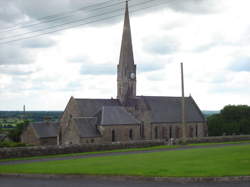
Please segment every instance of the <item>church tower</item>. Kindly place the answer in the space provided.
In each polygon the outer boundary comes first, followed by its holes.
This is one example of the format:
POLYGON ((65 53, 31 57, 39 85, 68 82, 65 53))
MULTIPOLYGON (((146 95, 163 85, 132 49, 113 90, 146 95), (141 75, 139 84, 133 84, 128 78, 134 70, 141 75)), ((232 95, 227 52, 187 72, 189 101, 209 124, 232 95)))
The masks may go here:
POLYGON ((136 96, 136 66, 134 63, 133 51, 130 24, 128 6, 128 1, 126 1, 126 5, 124 23, 123 33, 121 46, 119 63, 117 69, 118 70, 117 77, 117 97, 123 105, 127 105, 127 100, 136 96))

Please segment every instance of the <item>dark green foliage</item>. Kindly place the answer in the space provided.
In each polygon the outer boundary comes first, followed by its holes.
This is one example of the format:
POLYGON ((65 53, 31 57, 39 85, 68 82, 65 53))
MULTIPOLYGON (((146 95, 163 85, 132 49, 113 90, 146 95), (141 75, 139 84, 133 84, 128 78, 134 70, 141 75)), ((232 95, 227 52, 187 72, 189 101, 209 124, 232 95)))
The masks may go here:
POLYGON ((208 122, 208 130, 209 136, 233 135, 248 134, 250 134, 250 106, 244 105, 227 105, 221 110, 219 114, 212 115, 207 118, 208 122))
POLYGON ((49 118, 53 121, 58 121, 63 112, 61 111, 26 111, 25 114, 23 112, 19 111, 0 111, 0 119, 4 119, 2 120, 6 122, 3 124, 6 124, 7 123, 9 119, 30 119, 28 120, 36 122, 40 121, 44 121, 44 118, 51 117, 49 118))
POLYGON ((14 142, 4 141, 5 142, 0 142, 0 147, 22 147, 26 146, 26 144, 18 142, 14 142))
POLYGON ((27 120, 20 122, 17 124, 16 123, 16 127, 10 130, 8 134, 9 138, 13 141, 16 142, 20 142, 20 137, 22 133, 22 132, 29 123, 29 121, 27 120))

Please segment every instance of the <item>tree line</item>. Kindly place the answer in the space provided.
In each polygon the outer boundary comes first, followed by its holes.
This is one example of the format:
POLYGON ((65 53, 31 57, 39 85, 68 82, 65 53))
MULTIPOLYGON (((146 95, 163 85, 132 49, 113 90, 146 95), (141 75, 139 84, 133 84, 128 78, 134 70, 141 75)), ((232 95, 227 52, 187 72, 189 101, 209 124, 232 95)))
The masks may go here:
POLYGON ((221 110, 219 114, 215 114, 210 116, 207 118, 208 126, 208 135, 211 136, 233 135, 241 135, 250 134, 250 106, 244 105, 227 105, 221 110))

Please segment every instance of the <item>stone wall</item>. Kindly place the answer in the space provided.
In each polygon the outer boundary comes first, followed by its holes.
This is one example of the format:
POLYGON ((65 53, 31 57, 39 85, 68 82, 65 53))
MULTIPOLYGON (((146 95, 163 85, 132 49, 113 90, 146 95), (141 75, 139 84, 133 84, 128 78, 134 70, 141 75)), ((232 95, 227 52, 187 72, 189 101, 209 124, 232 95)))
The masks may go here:
MULTIPOLYGON (((223 136, 207 137, 200 137, 188 138, 186 141, 186 143, 214 143, 227 142, 244 141, 250 140, 250 135, 238 135, 234 136, 223 136)), ((178 140, 176 140, 176 144, 182 143, 179 141, 183 141, 180 139, 178 140)))
POLYGON ((124 143, 103 144, 86 144, 78 145, 58 146, 37 146, 27 147, 7 148, 1 148, 0 151, 0 159, 9 158, 25 157, 38 156, 46 155, 65 154, 70 153, 91 152, 96 151, 113 150, 117 149, 136 148, 147 147, 160 145, 164 145, 165 141, 149 141, 145 142, 140 141, 142 142, 124 143))
MULTIPOLYGON (((57 146, 37 146, 29 147, 7 148, 1 148, 0 151, 0 159, 7 158, 27 157, 34 156, 48 155, 63 154, 71 153, 88 152, 99 151, 119 149, 134 148, 148 147, 152 146, 163 145, 167 143, 163 141, 137 141, 139 142, 124 143, 102 144, 87 144, 79 145, 57 146)), ((213 137, 191 138, 187 139, 187 143, 209 143, 224 142, 243 141, 250 140, 250 135, 242 135, 240 136, 229 136, 213 137)), ((178 143, 176 144, 180 143, 181 139, 178 139, 174 142, 178 143)))
MULTIPOLYGON (((182 133, 183 129, 182 128, 182 124, 172 123, 161 123, 159 124, 152 124, 152 135, 153 135, 152 139, 157 140, 155 139, 168 140, 171 138, 177 139, 182 137, 182 133)), ((197 137, 202 137, 206 136, 204 132, 205 132, 205 128, 206 124, 202 123, 187 123, 187 127, 186 132, 188 138, 197 137)))
POLYGON ((140 131, 140 125, 112 125, 108 126, 107 125, 103 126, 99 126, 98 129, 101 134, 101 139, 100 141, 104 143, 111 143, 112 141, 112 131, 114 131, 115 138, 115 142, 125 142, 136 141, 141 140, 140 131), (129 132, 132 131, 132 137, 130 138, 129 132))
POLYGON ((28 125, 28 126, 23 132, 21 135, 21 142, 26 144, 35 145, 40 145, 40 142, 38 137, 37 137, 33 128, 31 125, 28 125))

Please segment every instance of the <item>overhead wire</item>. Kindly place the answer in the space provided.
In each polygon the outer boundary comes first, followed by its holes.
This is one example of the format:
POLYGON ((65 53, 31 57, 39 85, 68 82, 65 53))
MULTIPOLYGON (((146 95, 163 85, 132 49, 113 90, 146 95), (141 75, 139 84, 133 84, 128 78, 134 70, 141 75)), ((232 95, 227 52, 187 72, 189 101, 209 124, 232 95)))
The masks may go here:
MULTIPOLYGON (((89 25, 89 24, 98 22, 114 18, 115 17, 122 16, 123 14, 124 13, 120 13, 115 15, 114 15, 100 19, 94 20, 95 21, 91 21, 84 23, 75 25, 68 27, 62 29, 62 28, 51 31, 45 32, 46 33, 41 33, 31 36, 9 40, 2 42, 0 42, 0 44, 6 44, 18 41, 34 38, 36 37, 45 35, 53 33, 64 30, 71 28, 74 28, 79 27, 85 25, 89 25)), ((131 13, 142 11, 146 9, 147 9, 159 6, 163 4, 169 3, 171 1, 169 0, 170 1, 165 1, 160 4, 155 5, 142 8, 139 8, 135 10, 130 10, 131 13)), ((132 7, 139 6, 139 4, 135 4, 137 5, 129 6, 132 7)), ((152 0, 150 1, 154 1, 156 0, 152 0)), ((124 7, 123 9, 120 10, 124 10, 124 7)))
MULTIPOLYGON (((80 8, 65 12, 60 13, 47 16, 39 18, 38 17, 35 21, 20 23, 14 26, 5 28, 0 28, 0 32, 16 30, 17 29, 23 28, 31 26, 38 24, 42 24, 47 22, 51 22, 53 20, 62 19, 65 17, 59 17, 62 16, 73 14, 76 14, 74 13, 78 12, 94 7, 106 4, 112 2, 113 2, 113 0, 109 0, 101 3, 91 4, 93 5, 85 6, 80 8)), ((122 1, 118 3, 121 3, 125 1, 123 0, 122 1)))

